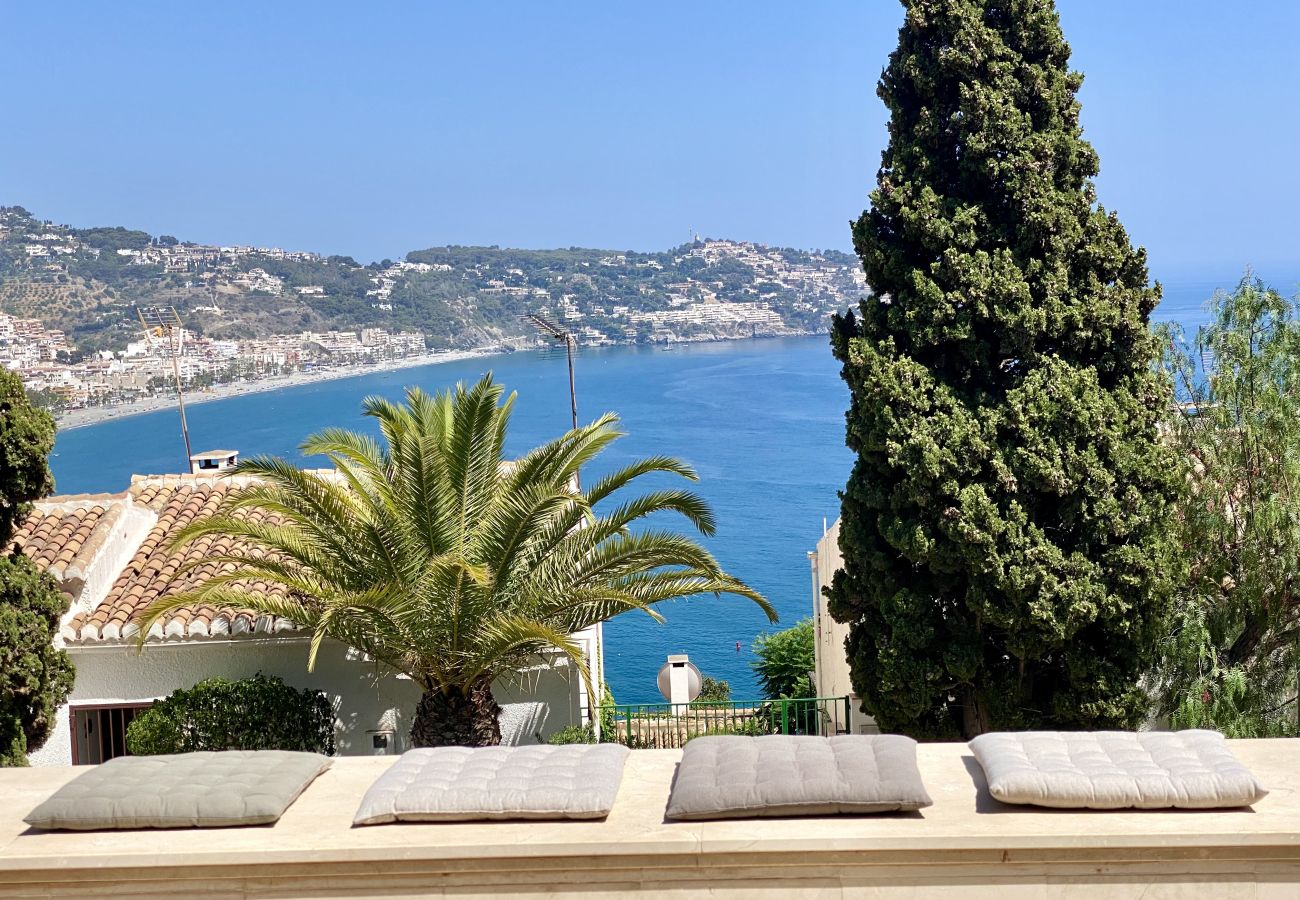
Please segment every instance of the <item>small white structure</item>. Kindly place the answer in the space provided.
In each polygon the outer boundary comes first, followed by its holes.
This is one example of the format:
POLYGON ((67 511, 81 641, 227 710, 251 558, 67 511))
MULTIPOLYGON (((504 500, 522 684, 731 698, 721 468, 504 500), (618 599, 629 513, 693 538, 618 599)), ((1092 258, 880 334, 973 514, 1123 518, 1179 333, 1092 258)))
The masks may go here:
POLYGON ((829 613, 824 588, 829 587, 835 574, 843 565, 839 547, 840 522, 838 518, 823 534, 814 551, 809 552, 813 598, 813 618, 815 633, 815 693, 821 697, 850 697, 850 734, 872 734, 880 732, 873 719, 861 711, 861 700, 852 688, 845 646, 848 634, 848 626, 835 621, 829 613))
POLYGON ((223 472, 234 468, 238 463, 238 450, 211 450, 192 454, 189 459, 191 474, 197 475, 223 472))
MULTIPOLYGON (((422 691, 409 678, 380 670, 373 662, 342 644, 330 642, 321 649, 314 672, 307 672, 309 636, 286 620, 254 614, 247 610, 198 606, 176 610, 151 628, 140 648, 138 617, 155 599, 183 591, 215 573, 215 565, 194 567, 206 554, 222 552, 215 542, 203 540, 173 552, 172 537, 179 528, 216 510, 225 492, 248 481, 246 476, 203 474, 136 476, 125 493, 53 497, 37 503, 14 537, 13 544, 55 578, 69 601, 55 644, 67 650, 76 668, 75 686, 47 743, 29 757, 34 766, 96 763, 123 754, 126 727, 138 712, 172 692, 211 677, 244 678, 260 672, 298 688, 321 689, 335 706, 337 752, 343 755, 397 754, 407 749, 410 721, 422 691)), ((493 685, 503 711, 500 719, 503 743, 539 743, 556 730, 596 718, 580 672, 558 652, 493 685)), ((600 625, 572 635, 585 651, 592 683, 602 684, 600 625)), ((223 473, 235 451, 214 451, 223 473)))

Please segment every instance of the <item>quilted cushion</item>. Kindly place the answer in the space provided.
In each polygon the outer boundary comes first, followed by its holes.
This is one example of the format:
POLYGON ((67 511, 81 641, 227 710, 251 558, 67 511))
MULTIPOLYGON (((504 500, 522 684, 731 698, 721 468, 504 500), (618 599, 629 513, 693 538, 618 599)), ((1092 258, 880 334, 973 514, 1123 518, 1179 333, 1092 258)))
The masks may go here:
POLYGON ((904 736, 888 735, 826 737, 769 735, 756 737, 706 736, 687 743, 672 788, 666 815, 676 819, 705 819, 911 811, 932 805, 916 765, 916 742, 904 736))
POLYGON ((983 769, 993 798, 1006 803, 1065 808, 1117 809, 1128 808, 1150 809, 1167 808, 1201 809, 1249 806, 1267 794, 1252 773, 1234 758, 1221 734, 1201 729, 1177 732, 1038 732, 982 734, 969 743, 983 769))
POLYGON ((329 758, 318 754, 283 751, 225 751, 114 758, 76 777, 29 813, 23 821, 37 828, 72 830, 213 827, 274 823, 305 788, 332 763, 329 758))
POLYGON ((405 753, 368 789, 354 817, 354 824, 362 825, 404 821, 460 821, 490 819, 593 819, 606 817, 611 809, 620 784, 628 748, 617 745, 564 745, 472 748, 452 747, 414 749, 405 753))

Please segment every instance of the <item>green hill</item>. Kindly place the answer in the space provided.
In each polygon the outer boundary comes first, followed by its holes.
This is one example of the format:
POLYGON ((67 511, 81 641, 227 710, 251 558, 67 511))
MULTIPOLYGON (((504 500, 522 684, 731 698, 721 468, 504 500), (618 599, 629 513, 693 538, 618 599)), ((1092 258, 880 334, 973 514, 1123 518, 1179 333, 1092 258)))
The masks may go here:
POLYGON ((729 241, 699 241, 656 254, 579 248, 540 251, 452 246, 413 251, 402 261, 385 260, 363 265, 350 258, 268 248, 205 246, 119 227, 76 228, 40 220, 20 207, 0 207, 0 312, 41 319, 47 326, 64 330, 78 350, 120 349, 137 334, 134 306, 174 305, 193 329, 209 337, 232 339, 329 329, 350 330, 365 326, 422 330, 432 348, 472 347, 512 341, 528 334, 519 317, 537 311, 567 324, 586 343, 653 341, 824 331, 830 313, 853 305, 864 288, 857 259, 836 251, 802 251, 729 241))

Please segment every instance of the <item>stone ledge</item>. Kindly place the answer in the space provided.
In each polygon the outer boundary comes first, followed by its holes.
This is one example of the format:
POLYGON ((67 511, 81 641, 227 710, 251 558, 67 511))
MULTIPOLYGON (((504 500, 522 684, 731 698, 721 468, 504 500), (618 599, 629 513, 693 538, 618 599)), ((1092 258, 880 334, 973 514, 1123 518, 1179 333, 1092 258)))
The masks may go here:
POLYGON ((921 813, 895 816, 671 822, 662 816, 679 751, 633 752, 614 810, 604 822, 506 822, 418 824, 353 828, 349 823, 362 793, 393 758, 342 758, 314 783, 273 827, 155 832, 41 833, 25 829, 20 817, 76 773, 76 769, 0 770, 0 896, 191 895, 197 898, 281 896, 484 896, 576 891, 597 895, 751 895, 759 887, 788 896, 997 896, 1003 900, 1042 896, 1048 884, 1054 896, 1095 896, 1104 884, 1108 896, 1125 897, 1142 886, 1164 884, 1159 896, 1300 897, 1300 740, 1232 741, 1233 750, 1271 792, 1252 810, 1200 812, 1078 812, 1002 806, 988 796, 978 767, 964 744, 922 745, 919 765, 935 805, 921 813))

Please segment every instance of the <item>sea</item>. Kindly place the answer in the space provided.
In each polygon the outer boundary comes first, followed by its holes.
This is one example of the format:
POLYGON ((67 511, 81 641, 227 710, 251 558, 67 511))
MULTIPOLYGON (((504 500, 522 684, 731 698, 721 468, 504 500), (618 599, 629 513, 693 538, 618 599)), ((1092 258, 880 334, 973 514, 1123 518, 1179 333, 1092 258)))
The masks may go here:
MULTIPOLYGON (((687 460, 701 476, 694 488, 712 505, 719 527, 704 543, 727 570, 762 592, 780 613, 780 624, 772 625, 754 604, 741 598, 704 596, 664 604, 662 625, 641 614, 621 614, 604 627, 607 681, 618 702, 656 702, 655 675, 669 654, 686 653, 704 674, 730 682, 735 699, 758 697, 752 646, 757 635, 794 624, 812 613, 809 553, 839 510, 838 496, 853 462, 842 438, 848 395, 825 335, 660 346, 581 349, 575 364, 579 418, 585 422, 608 410, 619 414, 625 434, 586 474, 589 478, 648 454, 668 454, 687 460)), ((409 384, 433 391, 478 379, 486 370, 518 396, 509 434, 509 453, 518 453, 562 433, 569 425, 568 376, 562 354, 519 352, 302 385, 197 404, 187 410, 194 449, 234 449, 245 455, 276 454, 307 465, 319 464, 297 450, 304 437, 328 425, 368 430, 360 411, 363 398, 374 394, 399 399, 409 384)), ((51 462, 59 494, 124 490, 133 473, 182 472, 184 452, 175 410, 117 419, 60 433, 51 462)), ((1218 287, 1231 287, 1236 278, 1168 283, 1155 318, 1177 321, 1190 331, 1207 320, 1205 302, 1218 287)))

